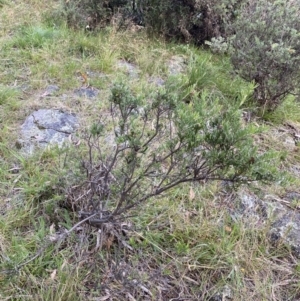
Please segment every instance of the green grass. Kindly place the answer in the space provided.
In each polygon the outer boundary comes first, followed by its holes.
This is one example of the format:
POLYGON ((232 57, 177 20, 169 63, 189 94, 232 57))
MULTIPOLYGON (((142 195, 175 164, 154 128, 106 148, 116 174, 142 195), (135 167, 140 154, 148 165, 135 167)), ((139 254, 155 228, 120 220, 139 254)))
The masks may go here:
POLYGON ((14 109, 17 103, 18 97, 20 95, 20 91, 19 91, 15 88, 14 87, 0 86, 0 106, 5 106, 3 105, 9 106, 10 109, 14 109))
POLYGON ((299 123, 300 121, 300 105, 298 100, 293 96, 288 96, 273 112, 267 113, 265 114, 264 118, 269 121, 270 121, 275 124, 280 124, 286 122, 284 121, 289 121, 299 123))
MULTIPOLYGON (((222 194, 219 183, 197 183, 176 188, 162 198, 152 200, 131 212, 133 216, 124 222, 134 227, 124 239, 128 246, 114 240, 111 244, 108 238, 102 249, 95 249, 99 235, 98 231, 85 225, 74 231, 65 239, 51 244, 32 261, 18 269, 25 262, 42 249, 52 236, 71 228, 78 221, 77 216, 66 204, 67 188, 76 184, 84 176, 80 170, 80 162, 71 161, 79 154, 87 154, 81 134, 75 137, 83 142, 78 148, 41 150, 31 157, 24 157, 15 146, 21 124, 32 111, 39 108, 61 108, 77 114, 82 121, 83 131, 108 110, 108 99, 112 82, 120 77, 130 85, 134 93, 145 95, 157 88, 148 84, 149 77, 153 76, 168 80, 168 61, 174 56, 185 56, 187 70, 185 74, 172 78, 174 91, 180 91, 183 100, 188 101, 205 89, 221 95, 246 109, 252 106, 250 96, 254 85, 246 83, 232 73, 229 59, 225 56, 217 56, 204 49, 197 49, 189 45, 178 45, 147 37, 144 33, 118 32, 113 28, 91 35, 69 29, 62 23, 54 27, 49 17, 45 23, 43 17, 51 9, 52 2, 26 0, 13 5, 0 0, 0 78, 0 300, 95 300, 99 298, 110 300, 127 300, 130 292, 135 300, 170 300, 179 296, 195 300, 206 300, 228 286, 232 293, 232 300, 296 300, 300 295, 299 278, 299 265, 289 251, 282 243, 275 247, 270 244, 267 234, 269 225, 259 225, 248 227, 240 221, 234 221, 230 216, 228 208, 234 207, 234 202, 229 202, 230 194, 222 194), (73 90, 82 86, 81 74, 88 74, 88 85, 100 90, 101 96, 98 100, 66 98, 40 98, 47 85, 55 84, 60 87, 59 95, 63 94, 70 95, 73 90), (140 82, 128 78, 125 72, 116 69, 117 60, 126 60, 138 66, 140 73, 140 82), (107 75, 103 77, 92 76, 93 72, 107 75), (142 286, 136 285, 135 279, 141 279, 142 286)), ((255 189, 269 194, 291 190, 297 190, 299 186, 299 177, 291 172, 290 168, 299 165, 299 145, 292 151, 280 142, 274 132, 287 121, 299 126, 299 104, 292 98, 288 98, 275 111, 265 117, 271 123, 256 139, 261 151, 273 148, 279 155, 278 164, 285 173, 285 180, 269 186, 259 185, 255 189)), ((259 120, 253 120, 253 127, 262 127, 259 120)))
POLYGON ((48 45, 55 42, 59 38, 60 32, 54 29, 40 26, 26 26, 19 29, 15 36, 11 39, 10 43, 5 46, 11 48, 25 49, 40 48, 46 47, 48 45))

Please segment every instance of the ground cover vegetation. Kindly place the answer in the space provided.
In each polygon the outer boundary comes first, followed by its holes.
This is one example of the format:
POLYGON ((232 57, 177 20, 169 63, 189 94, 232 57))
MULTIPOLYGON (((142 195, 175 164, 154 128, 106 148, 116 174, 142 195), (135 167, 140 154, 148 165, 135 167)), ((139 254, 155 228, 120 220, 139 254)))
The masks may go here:
MULTIPOLYGON (((292 250, 282 241, 272 244, 268 233, 271 223, 247 224, 231 215, 237 194, 250 191, 258 196, 282 195, 287 191, 297 191, 299 184, 299 149, 281 141, 282 127, 287 124, 294 129, 299 128, 299 106, 296 95, 298 79, 299 36, 296 19, 299 11, 290 3, 281 10, 283 2, 243 1, 177 1, 75 1, 51 1, 25 0, 12 3, 0 2, 1 83, 0 89, 0 297, 4 300, 297 300, 300 296, 299 262, 292 250), (31 156, 22 154, 16 145, 20 126, 30 112, 40 108, 56 108, 74 113, 80 118, 80 128, 65 147, 51 147, 37 151, 31 156), (71 91, 81 86, 89 86, 101 92, 95 99, 73 97, 71 91), (119 60, 129 62, 140 68, 135 77, 117 68, 119 60), (184 71, 172 75, 168 63, 176 57, 183 58, 184 71), (53 97, 44 97, 44 89, 50 84, 58 85, 61 92, 53 97), (162 87, 152 82, 153 77, 165 81, 162 87), (207 40, 212 49, 199 47, 207 40)), ((297 210, 298 204, 295 198, 290 206, 297 210)))

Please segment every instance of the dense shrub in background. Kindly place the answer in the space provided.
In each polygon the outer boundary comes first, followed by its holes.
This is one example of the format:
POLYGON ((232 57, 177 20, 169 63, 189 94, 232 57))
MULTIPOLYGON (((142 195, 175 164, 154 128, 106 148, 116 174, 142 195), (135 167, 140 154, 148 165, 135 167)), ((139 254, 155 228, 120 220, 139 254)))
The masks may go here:
POLYGON ((164 34, 164 36, 187 41, 192 42, 198 45, 203 44, 205 40, 209 40, 214 37, 225 36, 225 24, 235 18, 238 9, 244 0, 224 0, 220 1, 216 0, 181 0, 177 1, 169 0, 162 1, 158 0, 142 0, 143 14, 146 26, 149 31, 153 31, 164 34))
POLYGON ((71 0, 62 2, 63 10, 63 14, 67 20, 69 25, 82 28, 87 25, 94 27, 108 24, 117 15, 119 19, 127 20, 131 20, 139 25, 145 26, 148 32, 161 34, 166 37, 178 40, 191 42, 197 44, 203 44, 205 40, 209 40, 214 37, 225 36, 225 23, 235 19, 237 10, 245 0, 179 0, 177 1, 171 0, 71 0))
POLYGON ((300 64, 300 0, 279 0, 275 1, 255 0, 251 0, 248 4, 243 7, 239 16, 231 26, 232 30, 235 34, 231 40, 232 52, 231 59, 235 69, 241 77, 248 81, 254 81, 256 85, 254 96, 259 105, 264 107, 268 110, 274 109, 284 98, 287 94, 296 92, 300 82, 300 74, 299 70, 300 64))
POLYGON ((131 0, 71 0, 67 1, 62 1, 60 9, 55 13, 54 11, 54 15, 60 14, 61 17, 66 20, 69 26, 75 28, 88 28, 92 30, 96 28, 96 26, 103 27, 107 25, 111 22, 112 18, 117 15, 122 16, 123 20, 132 16, 134 2, 133 4, 131 0))

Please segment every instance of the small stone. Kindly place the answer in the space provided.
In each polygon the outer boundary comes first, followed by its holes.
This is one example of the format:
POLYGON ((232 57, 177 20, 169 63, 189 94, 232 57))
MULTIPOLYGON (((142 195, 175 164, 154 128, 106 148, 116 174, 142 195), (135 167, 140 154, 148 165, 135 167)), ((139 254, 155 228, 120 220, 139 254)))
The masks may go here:
POLYGON ((45 97, 53 95, 53 94, 59 90, 59 87, 55 85, 49 85, 41 96, 42 98, 45 97))
POLYGON ((151 83, 159 87, 160 87, 164 86, 165 82, 162 78, 158 77, 150 77, 149 79, 149 83, 151 83))
POLYGON ((77 129, 78 125, 77 117, 75 115, 63 112, 64 111, 53 109, 41 109, 34 112, 27 117, 25 121, 21 127, 21 139, 18 139, 16 143, 16 147, 20 149, 25 153, 32 154, 36 146, 40 147, 44 147, 50 144, 56 144, 60 147, 64 143, 71 133, 72 133, 77 129))
POLYGON ((231 288, 227 285, 225 285, 220 291, 210 298, 210 301, 229 301, 233 299, 233 293, 231 288))
POLYGON ((87 73, 88 77, 97 78, 106 78, 107 76, 105 73, 99 72, 90 71, 86 71, 86 75, 87 73))
POLYGON ((298 258, 300 258, 300 214, 291 210, 286 210, 286 213, 279 218, 275 220, 275 222, 271 225, 271 229, 269 234, 271 242, 275 244, 279 241, 281 241, 291 248, 294 255, 298 258))
POLYGON ((91 88, 79 88, 74 91, 74 93, 80 97, 95 98, 98 94, 99 93, 98 90, 91 88))
POLYGON ((139 72, 140 72, 137 66, 124 60, 119 60, 117 63, 117 67, 126 71, 130 78, 135 79, 139 77, 139 72))
POLYGON ((286 200, 291 201, 300 200, 300 193, 296 192, 288 192, 287 194, 286 192, 285 199, 288 199, 286 200))
POLYGON ((46 93, 47 91, 49 95, 50 95, 58 91, 59 91, 59 87, 56 85, 49 85, 46 89, 46 93))
POLYGON ((28 84, 22 84, 22 85, 18 87, 22 92, 26 92, 30 90, 31 88, 32 87, 28 84))
POLYGON ((186 68, 185 64, 186 65, 184 57, 180 56, 174 56, 169 60, 168 65, 169 74, 175 76, 180 74, 184 72, 186 68))

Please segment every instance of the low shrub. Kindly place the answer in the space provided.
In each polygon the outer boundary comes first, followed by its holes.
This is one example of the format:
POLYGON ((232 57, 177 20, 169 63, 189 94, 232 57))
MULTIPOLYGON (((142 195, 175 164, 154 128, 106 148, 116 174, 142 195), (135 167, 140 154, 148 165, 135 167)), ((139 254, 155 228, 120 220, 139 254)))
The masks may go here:
POLYGON ((270 154, 259 155, 256 150, 251 137, 255 129, 241 124, 241 112, 237 106, 229 105, 224 97, 203 91, 200 97, 196 96, 187 104, 177 98, 178 93, 167 89, 159 91, 147 96, 147 101, 143 102, 142 98, 134 95, 130 89, 122 83, 117 83, 112 87, 110 101, 110 114, 100 121, 93 124, 86 136, 86 141, 88 148, 87 157, 80 159, 82 171, 86 176, 86 180, 70 189, 68 194, 68 198, 72 208, 76 208, 82 218, 89 218, 89 223, 97 227, 110 224, 116 225, 116 221, 121 220, 133 209, 139 208, 152 197, 156 197, 163 194, 174 187, 187 182, 226 181, 233 183, 245 183, 258 180, 273 180, 273 173, 270 154))

